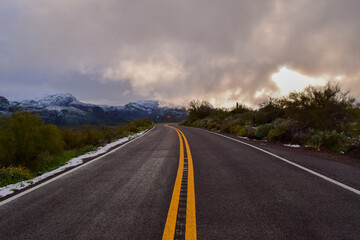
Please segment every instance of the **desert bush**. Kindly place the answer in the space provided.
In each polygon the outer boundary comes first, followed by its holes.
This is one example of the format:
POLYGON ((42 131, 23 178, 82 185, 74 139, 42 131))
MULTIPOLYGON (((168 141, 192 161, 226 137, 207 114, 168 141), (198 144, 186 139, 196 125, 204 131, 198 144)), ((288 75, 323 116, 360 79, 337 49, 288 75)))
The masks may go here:
POLYGON ((102 138, 104 143, 108 143, 114 140, 114 139, 116 135, 116 131, 114 131, 115 129, 105 125, 102 125, 100 129, 100 130, 102 134, 102 138))
POLYGON ((193 121, 204 118, 211 115, 213 112, 213 106, 209 103, 205 101, 193 100, 190 102, 190 106, 188 109, 189 115, 188 117, 189 121, 193 121))
POLYGON ((230 127, 229 132, 230 133, 238 133, 242 127, 241 125, 234 125, 230 127))
POLYGON ((205 128, 213 130, 217 130, 220 129, 222 124, 221 125, 221 120, 217 119, 207 119, 207 121, 205 125, 205 128))
POLYGON ((223 120, 230 116, 231 114, 231 113, 228 109, 222 108, 213 108, 211 112, 211 115, 210 116, 215 119, 219 120, 223 120))
POLYGON ((230 111, 231 115, 240 114, 251 111, 251 109, 245 105, 237 103, 236 102, 236 107, 232 110, 230 111))
POLYGON ((72 129, 66 129, 61 131, 62 138, 65 144, 64 147, 65 150, 68 150, 77 148, 81 146, 81 142, 79 134, 72 129))
POLYGON ((337 152, 342 151, 347 151, 348 147, 348 139, 344 133, 342 132, 339 133, 335 130, 331 131, 332 132, 329 131, 325 132, 323 138, 323 146, 327 148, 337 152))
POLYGON ((151 126, 152 122, 147 119, 138 119, 126 125, 125 124, 120 127, 96 126, 85 125, 79 128, 66 128, 61 131, 54 125, 49 124, 45 125, 41 118, 36 114, 20 112, 15 112, 8 117, 0 116, 0 181, 6 184, 28 179, 40 172, 49 171, 63 165, 72 158, 93 150, 100 146, 112 141, 116 138, 120 137, 143 130, 151 126))
POLYGON ((351 127, 352 129, 349 131, 355 135, 360 135, 360 121, 359 119, 356 123, 355 121, 351 127))
POLYGON ((83 125, 80 130, 79 135, 81 146, 86 145, 88 145, 95 146, 99 144, 99 140, 102 138, 101 133, 89 125, 83 125))
POLYGON ((236 115, 238 120, 238 123, 241 125, 246 125, 248 123, 254 123, 254 119, 255 119, 254 115, 255 115, 254 111, 248 111, 250 112, 245 112, 241 114, 236 115))
POLYGON ((63 152, 63 148, 64 144, 61 134, 59 130, 55 125, 50 124, 48 125, 43 126, 45 127, 40 128, 41 139, 43 151, 47 151, 51 154, 58 154, 63 152))
POLYGON ((137 119, 133 121, 132 120, 132 124, 133 124, 138 128, 144 127, 148 127, 152 125, 152 121, 150 119, 144 118, 140 118, 142 119, 137 119))
POLYGON ((284 129, 275 128, 271 130, 270 131, 268 135, 267 138, 268 139, 270 140, 273 141, 281 140, 286 133, 286 130, 284 129))
POLYGON ((2 167, 0 170, 0 187, 2 187, 12 183, 26 180, 30 179, 33 177, 29 169, 20 166, 18 167, 9 166, 11 167, 2 167))
POLYGON ((269 133, 267 137, 269 140, 276 141, 287 141, 291 140, 292 136, 292 134, 298 131, 297 124, 296 122, 290 119, 286 119, 278 118, 280 119, 276 119, 273 123, 274 127, 269 133))
POLYGON ((262 103, 259 109, 253 110, 242 105, 237 104, 237 108, 231 110, 215 108, 206 102, 196 101, 191 102, 189 110, 189 117, 185 124, 192 126, 232 133, 236 133, 241 136, 261 138, 267 133, 268 140, 289 142, 312 145, 319 149, 322 147, 338 151, 340 148, 343 151, 354 145, 348 139, 356 139, 360 133, 360 104, 347 92, 342 91, 338 83, 329 83, 323 87, 309 87, 300 92, 292 92, 287 96, 275 99, 271 98, 262 103), (260 125, 254 132, 252 126, 260 125), (271 124, 274 128, 270 128, 267 124, 271 124))
POLYGON ((199 119, 195 121, 194 120, 193 125, 195 127, 201 127, 203 120, 201 119, 199 119))
POLYGON ((254 136, 257 138, 262 138, 267 137, 272 128, 272 125, 270 124, 266 124, 262 125, 259 125, 261 126, 257 127, 254 133, 254 136))
POLYGON ((260 108, 256 111, 253 112, 253 117, 252 121, 256 124, 263 124, 270 123, 279 118, 285 117, 284 116, 284 110, 283 101, 280 99, 276 99, 270 98, 260 104, 260 108))
POLYGON ((3 116, 0 120, 0 165, 7 167, 7 166, 14 165, 16 166, 21 165, 33 170, 34 170, 41 164, 37 158, 40 153, 47 151, 52 154, 57 154, 63 151, 63 143, 60 132, 56 126, 52 125, 45 125, 38 115, 29 113, 18 112, 13 114, 6 120, 3 116))
POLYGON ((321 132, 318 134, 316 134, 311 137, 311 145, 317 148, 318 152, 319 151, 321 146, 322 146, 323 140, 323 133, 321 132))
POLYGON ((335 129, 331 132, 324 132, 323 137, 323 145, 328 147, 332 147, 338 144, 341 140, 340 141, 340 136, 335 129))
POLYGON ((323 87, 309 87, 301 92, 292 92, 284 99, 285 111, 286 116, 290 118, 295 119, 300 122, 304 129, 309 128, 313 128, 323 130, 344 130, 345 125, 354 120, 355 115, 353 113, 352 109, 354 108, 355 98, 349 95, 349 92, 343 92, 338 84, 329 83, 323 87))
POLYGON ((233 130, 234 128, 234 126, 239 125, 239 119, 234 116, 230 116, 221 121, 220 131, 222 132, 233 133, 238 132, 233 130))
POLYGON ((335 130, 331 131, 327 131, 323 132, 324 131, 319 131, 318 133, 313 135, 309 144, 315 147, 319 150, 323 147, 337 152, 341 151, 346 152, 349 148, 351 144, 351 138, 349 139, 343 132, 339 133, 335 130))
POLYGON ((135 125, 137 124, 135 124, 131 122, 132 123, 127 124, 124 128, 125 132, 129 133, 130 134, 135 133, 138 129, 139 128, 135 125))
POLYGON ((305 145, 306 144, 311 140, 312 135, 308 133, 300 132, 296 132, 298 133, 293 134, 291 141, 292 143, 297 144, 305 145))
POLYGON ((154 123, 150 121, 150 120, 146 118, 141 118, 143 119, 137 119, 127 124, 122 124, 118 126, 117 125, 117 129, 114 129, 115 136, 116 138, 123 137, 127 136, 134 133, 142 131, 152 126, 154 123))
POLYGON ((254 130, 252 126, 250 125, 246 125, 241 128, 240 129, 238 133, 239 136, 252 138, 253 136, 254 138, 254 130))

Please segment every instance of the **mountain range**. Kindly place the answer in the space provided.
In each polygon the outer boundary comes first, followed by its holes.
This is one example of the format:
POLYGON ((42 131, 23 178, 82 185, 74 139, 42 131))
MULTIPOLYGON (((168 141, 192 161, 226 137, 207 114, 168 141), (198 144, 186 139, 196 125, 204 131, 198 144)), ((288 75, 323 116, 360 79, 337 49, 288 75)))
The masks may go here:
POLYGON ((185 108, 170 105, 161 106, 158 101, 150 100, 142 100, 134 102, 131 102, 123 106, 116 106, 98 105, 80 102, 71 93, 62 93, 49 95, 42 98, 20 101, 10 101, 4 97, 0 96, 0 115, 7 115, 12 112, 20 111, 36 113, 47 123, 50 123, 58 125, 79 125, 86 124, 97 125, 101 124, 110 125, 115 125, 120 123, 129 122, 135 119, 142 118, 148 118, 156 122, 173 120, 178 121, 186 119, 188 114, 185 108))

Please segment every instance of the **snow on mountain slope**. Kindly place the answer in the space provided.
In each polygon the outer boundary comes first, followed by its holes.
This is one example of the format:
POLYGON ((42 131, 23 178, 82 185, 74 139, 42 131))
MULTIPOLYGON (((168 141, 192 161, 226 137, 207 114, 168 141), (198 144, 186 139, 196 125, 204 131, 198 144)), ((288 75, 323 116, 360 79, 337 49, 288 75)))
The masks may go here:
POLYGON ((150 113, 154 112, 154 110, 158 109, 158 102, 150 100, 142 100, 130 103, 129 103, 124 106, 126 110, 135 111, 142 111, 150 113))
POLYGON ((37 98, 30 100, 25 100, 21 102, 20 101, 20 106, 34 106, 38 107, 55 106, 68 106, 73 103, 80 103, 72 94, 68 93, 63 93, 59 94, 56 94, 48 95, 42 98, 37 98))
POLYGON ((155 121, 167 121, 169 116, 171 116, 171 120, 183 120, 187 117, 187 113, 184 107, 172 107, 169 105, 161 104, 157 101, 151 100, 142 100, 128 103, 124 106, 116 106, 98 105, 80 102, 71 93, 62 93, 58 94, 53 94, 40 98, 18 102, 17 101, 9 102, 5 97, 0 97, 0 114, 17 111, 21 109, 26 112, 32 112, 37 113, 48 123, 53 123, 59 125, 102 124, 114 125, 120 122, 128 122, 138 118, 149 118, 155 121))

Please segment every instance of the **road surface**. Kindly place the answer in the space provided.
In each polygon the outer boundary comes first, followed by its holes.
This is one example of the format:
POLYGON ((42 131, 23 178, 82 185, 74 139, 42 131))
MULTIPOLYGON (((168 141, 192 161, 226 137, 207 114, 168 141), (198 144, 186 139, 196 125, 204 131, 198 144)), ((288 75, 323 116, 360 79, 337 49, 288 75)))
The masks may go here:
POLYGON ((0 206, 0 239, 175 239, 226 239, 360 239, 360 196, 357 192, 360 188, 360 169, 346 164, 320 159, 283 150, 266 149, 277 154, 275 156, 227 138, 198 129, 188 128, 171 125, 160 124, 145 135, 103 157, 52 182, 0 206), (283 161, 277 155, 306 168, 305 170, 283 161), (330 182, 326 177, 336 180, 330 182))

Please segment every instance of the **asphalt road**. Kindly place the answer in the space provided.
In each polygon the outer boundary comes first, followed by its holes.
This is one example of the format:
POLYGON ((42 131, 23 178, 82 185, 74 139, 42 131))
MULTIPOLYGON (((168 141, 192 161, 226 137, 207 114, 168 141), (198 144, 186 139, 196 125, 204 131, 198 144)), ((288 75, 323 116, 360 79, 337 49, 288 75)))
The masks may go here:
MULTIPOLYGON (((360 239, 360 195, 289 164, 258 150, 229 139, 197 129, 175 126, 183 132, 189 144, 192 156, 194 177, 197 239, 360 239)), ((145 135, 118 149, 110 154, 0 207, 0 239, 162 239, 179 165, 179 137, 176 130, 161 124, 145 135)), ((340 163, 284 151, 274 152, 294 162, 323 174, 356 189, 360 189, 360 168, 340 163)))

